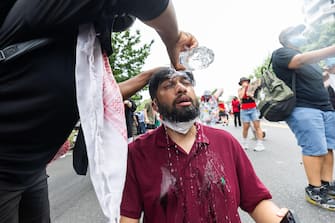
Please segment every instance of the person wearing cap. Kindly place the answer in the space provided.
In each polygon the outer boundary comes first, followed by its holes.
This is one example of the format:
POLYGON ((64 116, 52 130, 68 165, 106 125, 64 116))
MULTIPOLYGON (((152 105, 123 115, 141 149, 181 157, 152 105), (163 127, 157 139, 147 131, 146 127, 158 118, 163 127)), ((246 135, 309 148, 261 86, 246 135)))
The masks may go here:
POLYGON ((255 130, 255 134, 257 141, 254 151, 260 152, 265 150, 265 148, 263 144, 263 131, 261 128, 260 124, 259 113, 254 97, 250 94, 248 90, 250 82, 250 79, 245 77, 241 77, 239 83, 237 83, 241 86, 238 90, 238 95, 241 102, 240 112, 242 123, 242 146, 246 149, 248 149, 249 145, 248 140, 248 134, 251 122, 255 130))
POLYGON ((334 109, 331 104, 327 90, 324 88, 322 70, 317 62, 335 55, 335 45, 307 52, 302 52, 300 48, 308 42, 303 33, 306 26, 302 25, 289 27, 280 32, 279 41, 283 47, 275 50, 272 54, 272 67, 277 76, 285 82, 288 86, 292 87, 292 77, 295 72, 296 106, 292 113, 286 120, 287 124, 294 134, 297 140, 298 145, 302 148, 302 158, 305 172, 308 184, 305 190, 306 197, 307 202, 328 210, 335 211, 335 188, 333 180, 333 172, 334 164, 333 151, 335 148, 335 133, 334 129, 335 123, 335 114, 334 109))
POLYGON ((136 17, 157 32, 165 46, 172 65, 177 69, 185 69, 179 62, 179 53, 187 48, 197 47, 197 41, 194 36, 179 29, 172 0, 102 0, 98 1, 92 0, 50 0, 46 1, 32 0, 14 0, 12 1, 0 1, 0 77, 0 202, 0 222, 11 223, 45 223, 50 222, 50 216, 46 167, 48 163, 55 155, 60 147, 65 141, 79 119, 84 131, 85 143, 90 160, 97 161, 94 165, 90 161, 90 175, 99 201, 104 213, 111 222, 116 222, 125 175, 127 142, 123 100, 128 98, 148 82, 133 82, 129 85, 123 84, 118 85, 114 79, 108 58, 112 53, 112 32, 127 30, 136 17), (94 148, 98 152, 93 155, 97 158, 92 158, 94 148))
POLYGON ((133 142, 129 144, 127 174, 121 205, 121 223, 138 223, 143 211, 144 222, 148 223, 167 222, 165 223, 202 222, 210 223, 219 222, 240 222, 238 207, 250 214, 256 222, 279 223, 288 209, 281 209, 271 201, 271 194, 257 176, 247 155, 237 140, 230 134, 223 130, 204 125, 198 122, 199 110, 199 102, 195 94, 194 87, 195 81, 192 73, 176 71, 170 68, 162 68, 153 75, 149 83, 149 91, 154 109, 160 113, 162 125, 156 129, 139 137, 133 142))

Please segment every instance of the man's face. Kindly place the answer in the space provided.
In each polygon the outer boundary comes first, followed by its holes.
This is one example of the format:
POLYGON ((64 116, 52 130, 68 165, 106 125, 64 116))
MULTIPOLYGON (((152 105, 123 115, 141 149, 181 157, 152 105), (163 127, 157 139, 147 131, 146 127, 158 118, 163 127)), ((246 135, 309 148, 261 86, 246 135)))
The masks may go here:
POLYGON ((172 122, 184 122, 192 120, 199 115, 199 103, 195 95, 193 84, 186 75, 182 76, 178 75, 179 76, 174 76, 162 82, 159 86, 157 90, 156 98, 154 100, 158 108, 158 112, 163 116, 163 120, 168 120, 172 122))

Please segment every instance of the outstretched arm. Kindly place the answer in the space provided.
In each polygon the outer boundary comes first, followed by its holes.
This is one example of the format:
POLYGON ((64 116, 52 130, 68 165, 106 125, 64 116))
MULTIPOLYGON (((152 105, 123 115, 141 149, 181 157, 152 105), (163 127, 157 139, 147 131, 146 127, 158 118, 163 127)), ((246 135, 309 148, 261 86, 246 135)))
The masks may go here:
POLYGON ((120 223, 139 223, 139 220, 138 219, 134 219, 122 216, 121 215, 120 223))
POLYGON ((125 99, 129 98, 136 93, 136 92, 140 90, 147 84, 151 77, 153 73, 154 73, 158 70, 162 68, 161 67, 157 67, 143 72, 127 80, 120 83, 119 84, 120 89, 123 99, 125 99))
POLYGON ((155 29, 158 34, 159 34, 167 49, 168 54, 171 62, 175 69, 177 70, 186 69, 179 62, 179 53, 187 49, 197 47, 198 43, 195 37, 189 33, 184 32, 179 30, 176 16, 175 11, 172 0, 170 0, 168 6, 162 14, 156 18, 148 21, 142 21, 147 25, 155 29))
POLYGON ((318 62, 323 59, 334 56, 335 54, 335 45, 327 47, 320 49, 311 51, 295 55, 290 62, 288 66, 288 68, 292 69, 296 69, 300 67, 305 64, 309 64, 318 62))

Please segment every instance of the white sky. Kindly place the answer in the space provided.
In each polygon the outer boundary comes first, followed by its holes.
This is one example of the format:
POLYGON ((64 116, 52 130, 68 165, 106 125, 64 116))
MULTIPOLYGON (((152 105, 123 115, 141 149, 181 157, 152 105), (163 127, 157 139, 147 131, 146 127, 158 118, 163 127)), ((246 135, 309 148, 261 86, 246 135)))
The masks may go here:
MULTIPOLYGON (((303 23, 302 6, 302 0, 268 0, 240 1, 234 0, 230 1, 222 0, 173 0, 180 29, 192 33, 199 40, 199 45, 203 45, 213 50, 215 54, 214 62, 206 69, 194 72, 196 83, 195 92, 200 96, 206 89, 211 90, 218 88, 224 88, 223 99, 227 99, 229 96, 237 94, 239 77, 251 75, 254 69, 263 63, 263 62, 272 51, 280 46, 278 40, 278 36, 281 30, 289 26, 303 23)), ((142 38, 143 42, 148 42, 153 39, 156 40, 151 49, 151 54, 147 59, 145 64, 143 70, 159 66, 165 66, 169 64, 169 60, 164 45, 154 30, 137 20, 132 28, 141 30, 142 38)), ((143 93, 144 98, 149 98, 148 94, 143 93)))

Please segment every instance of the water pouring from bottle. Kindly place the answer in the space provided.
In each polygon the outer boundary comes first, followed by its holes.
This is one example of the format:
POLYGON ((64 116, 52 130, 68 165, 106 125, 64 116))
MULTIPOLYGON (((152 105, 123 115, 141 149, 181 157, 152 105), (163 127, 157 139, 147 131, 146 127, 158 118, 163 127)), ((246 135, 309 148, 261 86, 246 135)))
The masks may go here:
POLYGON ((180 62, 186 69, 191 71, 203 69, 207 68, 214 60, 214 52, 210 49, 206 47, 202 46, 197 47, 180 53, 180 57, 179 58, 180 62))

